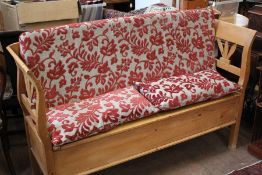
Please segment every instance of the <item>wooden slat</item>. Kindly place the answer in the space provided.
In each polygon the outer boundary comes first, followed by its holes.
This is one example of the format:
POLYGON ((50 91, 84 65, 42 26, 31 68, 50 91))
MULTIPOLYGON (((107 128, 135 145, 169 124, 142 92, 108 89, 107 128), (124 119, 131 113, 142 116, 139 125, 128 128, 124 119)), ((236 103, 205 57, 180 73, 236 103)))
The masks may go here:
POLYGON ((224 45, 224 49, 222 54, 225 59, 227 59, 228 55, 227 57, 229 48, 228 41, 225 41, 224 45))
POLYGON ((223 57, 223 55, 224 47, 222 42, 220 38, 217 38, 217 41, 220 52, 223 57))
POLYGON ((225 70, 238 76, 240 76, 240 73, 241 69, 235 66, 225 63, 222 61, 217 59, 216 62, 217 60, 217 67, 221 68, 225 70))
POLYGON ((33 108, 32 110, 32 105, 28 99, 23 93, 21 96, 21 98, 22 102, 24 106, 25 106, 27 110, 30 114, 30 116, 34 121, 34 122, 38 123, 37 122, 38 115, 37 117, 36 112, 33 108))
POLYGON ((227 60, 228 58, 229 60, 235 51, 237 47, 236 43, 235 45, 234 43, 231 47, 227 56, 227 60))

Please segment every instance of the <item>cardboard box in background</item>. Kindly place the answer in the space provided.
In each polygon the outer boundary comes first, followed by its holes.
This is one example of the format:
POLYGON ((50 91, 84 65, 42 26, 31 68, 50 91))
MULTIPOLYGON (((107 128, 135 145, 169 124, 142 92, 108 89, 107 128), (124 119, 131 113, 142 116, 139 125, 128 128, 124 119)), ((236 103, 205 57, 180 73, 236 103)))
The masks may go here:
POLYGON ((4 26, 4 30, 17 30, 21 29, 26 30, 31 29, 48 27, 60 25, 77 22, 78 17, 79 17, 77 1, 75 0, 61 0, 57 1, 33 2, 21 2, 15 5, 12 5, 8 2, 2 1, 0 3, 3 16, 4 26))

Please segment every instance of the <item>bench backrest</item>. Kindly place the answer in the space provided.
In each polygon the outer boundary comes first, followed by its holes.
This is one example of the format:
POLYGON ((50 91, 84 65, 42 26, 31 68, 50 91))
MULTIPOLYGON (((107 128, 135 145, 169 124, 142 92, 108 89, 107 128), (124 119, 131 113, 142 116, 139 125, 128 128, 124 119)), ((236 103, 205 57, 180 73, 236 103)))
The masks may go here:
POLYGON ((191 10, 182 12, 170 12, 150 14, 128 17, 74 24, 47 29, 43 29, 25 33, 20 36, 20 53, 23 60, 41 82, 44 92, 47 107, 96 96, 106 92, 132 85, 136 81, 153 81, 165 77, 195 72, 202 70, 215 68, 214 49, 215 32, 214 25, 214 19, 212 13, 207 10, 191 10))

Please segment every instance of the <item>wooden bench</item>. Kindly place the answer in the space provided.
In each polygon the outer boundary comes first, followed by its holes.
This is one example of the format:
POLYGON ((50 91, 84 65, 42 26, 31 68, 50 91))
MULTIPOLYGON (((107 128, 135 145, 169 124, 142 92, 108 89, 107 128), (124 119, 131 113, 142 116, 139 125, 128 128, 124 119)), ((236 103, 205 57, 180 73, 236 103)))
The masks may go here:
MULTIPOLYGON (((77 174, 87 174, 107 168, 118 164, 165 148, 225 127, 231 126, 231 132, 229 140, 229 148, 236 148, 241 116, 244 95, 249 75, 250 59, 250 53, 255 31, 220 21, 214 21, 211 12, 204 10, 193 10, 182 12, 170 12, 129 17, 64 26, 53 29, 40 30, 26 33, 20 37, 20 43, 11 44, 8 49, 15 59, 18 69, 18 98, 23 109, 30 156, 33 164, 37 163, 44 174, 68 175, 77 174), (202 36, 202 30, 196 30, 205 27, 210 28, 209 34, 202 38, 216 36, 209 41, 214 44, 216 38, 222 57, 216 59, 216 66, 239 77, 237 84, 241 90, 216 99, 212 99, 171 110, 159 112, 147 117, 113 127, 109 130, 79 140, 56 145, 47 128, 48 120, 47 116, 48 112, 59 103, 51 103, 48 89, 49 83, 46 83, 45 76, 41 77, 41 70, 45 70, 42 66, 36 67, 38 56, 29 54, 37 52, 37 42, 43 41, 44 37, 51 45, 47 47, 41 46, 42 50, 39 54, 39 60, 57 59, 61 61, 59 54, 52 52, 44 55, 40 55, 51 49, 58 49, 62 50, 66 59, 73 49, 62 49, 62 46, 76 46, 78 42, 58 42, 67 37, 77 36, 76 31, 87 31, 86 36, 90 36, 80 40, 82 43, 90 38, 98 36, 102 33, 107 36, 109 40, 98 41, 96 49, 101 49, 105 43, 109 43, 115 34, 121 35, 129 33, 130 39, 134 35, 139 36, 139 31, 146 30, 146 26, 159 25, 158 31, 147 30, 148 33, 161 31, 163 36, 167 29, 173 32, 177 30, 186 31, 187 27, 181 27, 188 25, 192 27, 189 31, 197 31, 202 36), (237 67, 230 64, 230 58, 238 45, 243 47, 241 67, 237 67), (57 40, 47 40, 50 34, 57 40), (104 32, 97 31, 104 27, 104 32), (122 32, 115 32, 122 29, 122 32), (163 28, 170 24, 168 28, 163 28), (181 28, 177 28, 179 23, 181 28), (91 28, 94 32, 92 36, 91 28)), ((122 40, 116 40, 111 49, 117 48, 118 52, 122 51, 119 46, 122 40)), ((94 97, 115 90, 117 88, 105 91, 99 91, 94 97)), ((145 61, 148 51, 136 57, 145 61)), ((176 43, 163 46, 175 49, 176 43)), ((212 53, 215 47, 211 44, 211 49, 203 54, 212 53)), ((49 69, 53 70, 52 63, 44 65, 49 69)), ((139 38, 149 37, 146 31, 139 38)), ((103 53, 108 55, 105 59, 112 58, 108 51, 103 53)), ((161 54, 158 54, 158 61, 162 59, 161 54)), ((144 68, 142 72, 147 72, 149 68, 144 68)), ((198 48, 194 47, 189 43, 194 49, 201 52, 198 48)), ((80 101, 72 98, 68 101, 80 101)), ((83 48, 77 46, 81 53, 83 48)), ((169 38, 166 34, 164 42, 169 38)), ((85 50, 93 50, 86 46, 85 50)), ((55 78, 63 78, 64 74, 55 78)), ((119 56, 115 62, 119 59, 124 59, 119 56)), ((190 38, 195 38, 197 33, 190 38)), ((63 62, 64 66, 69 62, 63 62)), ((140 81, 146 81, 142 77, 140 81)), ((33 165, 35 173, 37 169, 33 165)), ((57 90, 56 94, 62 93, 57 90)), ((184 32, 189 35, 193 33, 184 32)), ((137 68, 135 71, 142 71, 137 68)), ((165 78, 164 75, 158 78, 165 78)), ((63 104, 59 107, 64 108, 63 104)), ((184 69, 188 70, 190 75, 190 69, 184 69)), ((148 42, 150 40, 142 40, 148 42)))

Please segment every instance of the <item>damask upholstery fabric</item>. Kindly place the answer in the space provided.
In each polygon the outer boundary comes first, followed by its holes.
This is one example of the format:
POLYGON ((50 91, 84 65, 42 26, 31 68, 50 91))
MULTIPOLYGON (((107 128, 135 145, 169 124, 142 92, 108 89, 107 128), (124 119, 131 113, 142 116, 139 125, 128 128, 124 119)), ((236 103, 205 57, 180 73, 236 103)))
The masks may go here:
POLYGON ((140 93, 146 97, 154 106, 162 110, 166 110, 173 109, 184 106, 208 100, 209 99, 215 99, 237 91, 241 88, 235 83, 230 81, 223 77, 215 70, 204 70, 196 73, 166 78, 153 82, 146 83, 140 82, 135 83, 136 88, 140 91, 140 93))
POLYGON ((68 25, 47 29, 43 29, 25 33, 20 36, 20 54, 26 64, 33 72, 37 79, 41 81, 44 92, 47 108, 52 107, 70 102, 94 97, 105 93, 111 91, 129 86, 136 82, 154 81, 171 76, 178 76, 184 74, 197 72, 202 70, 215 69, 214 48, 215 31, 214 26, 214 18, 210 11, 201 9, 179 12, 168 12, 152 14, 146 14, 128 17, 103 20, 68 25))
POLYGON ((56 146, 82 139, 87 137, 98 133, 107 131, 121 124, 149 116, 160 111, 156 108, 133 87, 131 86, 121 89, 117 90, 92 98, 73 103, 66 104, 57 106, 49 109, 47 113, 48 121, 48 130, 50 134, 53 145, 56 146))

